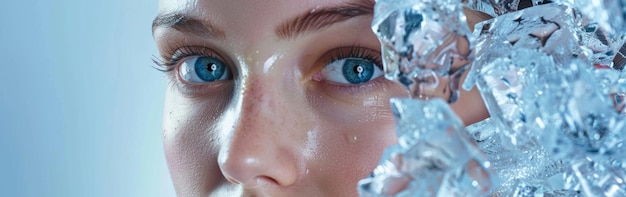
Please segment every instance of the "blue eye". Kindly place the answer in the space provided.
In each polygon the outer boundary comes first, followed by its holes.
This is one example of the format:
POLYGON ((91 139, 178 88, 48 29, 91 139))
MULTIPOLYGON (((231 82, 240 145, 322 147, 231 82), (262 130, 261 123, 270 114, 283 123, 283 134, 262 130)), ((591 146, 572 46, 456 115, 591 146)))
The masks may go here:
POLYGON ((377 65, 370 61, 362 58, 345 58, 336 60, 327 65, 321 72, 322 77, 326 80, 346 84, 359 84, 368 82, 373 79, 375 79, 383 75, 382 71, 377 65))
POLYGON ((211 82, 219 80, 223 80, 228 79, 230 72, 228 68, 225 63, 216 58, 204 56, 197 56, 188 59, 183 62, 180 67, 180 75, 183 80, 196 83, 211 82))

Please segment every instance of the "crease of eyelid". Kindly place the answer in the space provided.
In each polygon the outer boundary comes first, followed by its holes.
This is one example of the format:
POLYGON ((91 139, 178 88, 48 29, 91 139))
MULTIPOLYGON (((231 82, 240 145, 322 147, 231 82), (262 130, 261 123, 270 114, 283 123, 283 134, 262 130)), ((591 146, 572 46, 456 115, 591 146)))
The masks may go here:
POLYGON ((333 6, 317 9, 313 9, 308 12, 294 18, 283 23, 275 28, 275 33, 282 39, 292 39, 307 32, 318 30, 320 30, 333 24, 347 20, 357 16, 368 15, 372 15, 375 1, 371 0, 363 0, 338 6, 333 6))

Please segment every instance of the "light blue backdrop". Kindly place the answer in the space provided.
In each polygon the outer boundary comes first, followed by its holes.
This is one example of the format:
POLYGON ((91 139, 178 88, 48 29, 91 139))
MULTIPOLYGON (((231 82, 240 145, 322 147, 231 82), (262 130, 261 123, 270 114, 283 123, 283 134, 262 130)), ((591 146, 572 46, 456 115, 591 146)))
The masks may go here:
POLYGON ((162 150, 161 139, 161 119, 164 88, 166 83, 164 74, 152 69, 150 58, 157 53, 151 34, 151 21, 157 10, 157 1, 147 0, 110 0, 106 1, 52 0, 15 1, 3 1, 0 13, 0 131, 0 196, 77 196, 174 196, 162 150))

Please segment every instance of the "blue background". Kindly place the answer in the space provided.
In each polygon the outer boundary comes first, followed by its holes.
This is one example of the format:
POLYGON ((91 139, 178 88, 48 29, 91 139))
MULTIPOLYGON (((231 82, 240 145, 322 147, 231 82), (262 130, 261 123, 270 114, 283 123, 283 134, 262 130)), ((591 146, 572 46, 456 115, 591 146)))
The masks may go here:
POLYGON ((161 128, 163 96, 166 83, 166 76, 152 68, 151 57, 157 53, 151 34, 151 22, 157 11, 157 1, 143 0, 76 1, 66 0, 36 0, 32 1, 4 1, 0 15, 0 141, 0 196, 175 196, 164 159, 161 141, 161 128))

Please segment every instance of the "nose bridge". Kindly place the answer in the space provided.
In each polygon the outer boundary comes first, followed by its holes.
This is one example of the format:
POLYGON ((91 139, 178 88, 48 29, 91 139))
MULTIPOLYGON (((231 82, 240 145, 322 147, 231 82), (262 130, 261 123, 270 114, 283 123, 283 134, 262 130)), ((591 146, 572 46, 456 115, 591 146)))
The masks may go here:
MULTIPOLYGON (((266 128, 288 128, 288 126, 298 123, 300 119, 295 118, 290 121, 286 121, 286 118, 294 118, 287 116, 299 110, 289 110, 298 106, 298 101, 293 97, 296 95, 293 91, 293 86, 288 85, 293 77, 290 77, 288 67, 284 65, 277 64, 285 64, 285 60, 280 58, 284 55, 277 52, 268 55, 267 51, 259 50, 255 50, 255 52, 250 51, 249 53, 254 54, 251 58, 246 59, 248 71, 245 77, 242 77, 242 85, 240 89, 239 96, 241 104, 240 120, 238 126, 243 130, 266 128)), ((258 44, 263 46, 268 44, 258 44)))
POLYGON ((235 122, 229 140, 219 153, 219 163, 223 173, 231 182, 239 183, 249 187, 259 184, 259 180, 282 186, 288 186, 296 181, 300 173, 302 167, 298 161, 296 152, 298 141, 296 136, 286 133, 287 127, 290 133, 297 132, 292 123, 298 122, 297 117, 290 117, 286 110, 289 103, 282 92, 287 90, 276 85, 277 80, 268 79, 268 76, 250 74, 244 80, 237 96, 240 108, 235 122))
MULTIPOLYGON (((245 87, 242 88, 240 95, 241 101, 240 124, 237 124, 244 130, 278 127, 279 126, 284 126, 284 123, 277 118, 275 119, 271 119, 271 114, 277 113, 284 110, 283 106, 277 105, 277 102, 282 102, 283 104, 287 104, 282 97, 280 88, 278 88, 273 79, 268 79, 265 81, 256 76, 251 76, 250 80, 246 82, 245 87)), ((271 77, 262 77, 266 79, 271 77)))
POLYGON ((253 143, 248 144, 255 144, 262 142, 259 140, 275 139, 275 133, 271 128, 277 127, 275 122, 267 118, 269 114, 273 113, 273 105, 270 93, 265 93, 267 88, 263 88, 261 84, 257 83, 258 80, 253 80, 245 83, 238 96, 240 100, 240 112, 237 114, 238 118, 234 124, 234 128, 232 138, 238 140, 235 142, 244 141, 252 141, 253 143))

